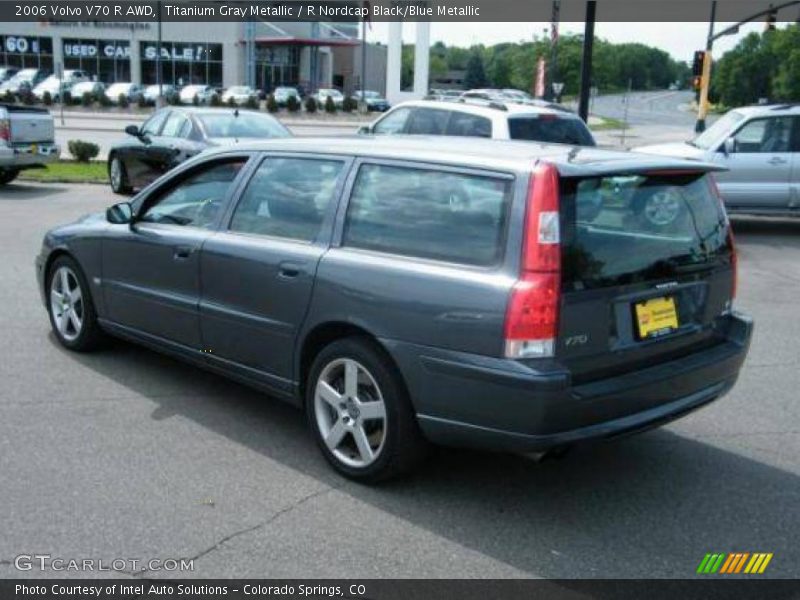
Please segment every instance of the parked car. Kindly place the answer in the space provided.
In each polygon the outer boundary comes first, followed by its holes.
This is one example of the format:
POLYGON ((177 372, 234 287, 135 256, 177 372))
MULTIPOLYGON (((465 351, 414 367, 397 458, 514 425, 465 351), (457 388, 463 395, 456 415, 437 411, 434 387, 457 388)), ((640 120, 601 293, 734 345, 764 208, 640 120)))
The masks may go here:
POLYGON ((179 98, 181 103, 190 105, 195 103, 195 98, 197 98, 197 103, 203 105, 209 104, 212 96, 216 93, 215 89, 208 85, 187 85, 182 88, 179 93, 179 98))
POLYGON ((359 132, 363 134, 406 134, 462 136, 560 143, 581 146, 595 146, 596 142, 586 125, 576 114, 554 108, 482 101, 448 102, 422 100, 402 103, 396 106, 369 126, 362 127, 359 132))
POLYGON ((223 93, 221 99, 224 104, 228 104, 232 100, 237 105, 242 106, 253 100, 257 100, 258 96, 257 92, 252 88, 248 86, 232 86, 223 93))
POLYGON ((116 193, 129 194, 133 189, 144 187, 163 174, 189 158, 210 147, 234 144, 244 140, 286 137, 291 135, 287 129, 272 116, 256 111, 184 107, 169 107, 156 111, 141 127, 130 125, 125 129, 128 138, 110 148, 108 158, 108 171, 111 188, 116 193))
POLYGON ((161 86, 155 84, 153 85, 148 85, 143 92, 145 100, 149 105, 155 105, 158 99, 159 93, 161 92, 165 100, 178 93, 176 87, 170 84, 161 84, 161 86))
POLYGON ((430 89, 425 99, 431 100, 455 102, 460 98, 462 92, 458 90, 446 89, 430 89))
POLYGON ((296 87, 280 86, 275 88, 273 95, 276 102, 279 106, 286 106, 290 96, 291 97, 295 97, 299 103, 300 99, 300 94, 296 87))
POLYGON ((91 76, 85 70, 64 70, 62 79, 55 75, 51 75, 34 87, 32 93, 37 100, 42 101, 44 97, 45 91, 49 93, 53 101, 58 101, 61 99, 62 91, 67 91, 71 89, 74 84, 82 82, 90 82, 91 76))
POLYGON ((19 69, 15 67, 8 67, 2 66, 4 67, 0 67, 0 83, 4 82, 16 75, 19 69))
POLYGON ((733 386, 748 350, 752 321, 733 309, 736 255, 724 210, 708 173, 716 167, 702 163, 576 147, 476 140, 468 144, 449 138, 384 138, 299 138, 246 143, 205 153, 182 165, 129 202, 48 232, 36 262, 38 282, 56 339, 69 350, 90 350, 105 332, 147 345, 262 389, 306 409, 309 425, 325 458, 343 475, 367 482, 408 471, 424 457, 427 443, 543 453, 585 441, 628 434, 666 423, 719 398, 733 386), (683 201, 682 217, 656 234, 617 190, 619 177, 639 196, 672 189, 683 201))
POLYGON ((717 177, 719 188, 729 213, 800 215, 800 105, 783 105, 739 107, 727 113, 696 138, 690 142, 639 147, 637 151, 651 154, 680 157, 710 162, 728 169, 717 177))
POLYGON ((112 84, 106 88, 105 95, 112 104, 118 104, 120 96, 124 96, 129 103, 137 103, 143 96, 144 91, 141 85, 129 82, 119 82, 112 84))
POLYGON ((315 94, 315 98, 320 106, 324 106, 328 97, 331 97, 334 103, 337 108, 342 108, 344 101, 344 96, 341 91, 331 88, 322 88, 315 94))
POLYGON ((388 101, 377 92, 367 90, 363 91, 359 90, 354 93, 354 99, 360 102, 363 99, 366 103, 368 111, 383 112, 388 111, 391 107, 388 101))
POLYGON ((80 102, 82 99, 85 93, 89 93, 93 99, 98 100, 106 91, 106 87, 104 83, 97 81, 84 81, 75 84, 68 90, 73 102, 80 102))
POLYGON ((8 92, 17 95, 26 91, 30 91, 43 80, 47 77, 48 73, 44 70, 32 68, 27 68, 19 71, 11 78, 0 84, 0 95, 4 95, 8 92))
POLYGON ((52 116, 46 109, 6 104, 0 104, 0 185, 4 185, 14 180, 21 170, 38 167, 57 160, 60 155, 60 147, 54 142, 54 121, 52 116))

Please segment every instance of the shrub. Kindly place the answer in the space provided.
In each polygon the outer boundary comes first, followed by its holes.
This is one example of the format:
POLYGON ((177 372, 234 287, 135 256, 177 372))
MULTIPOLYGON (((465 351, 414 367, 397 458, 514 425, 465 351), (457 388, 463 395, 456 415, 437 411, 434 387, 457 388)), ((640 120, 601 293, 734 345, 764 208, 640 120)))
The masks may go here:
POLYGON ((70 140, 68 143, 68 147, 70 154, 74 157, 77 162, 88 162, 99 154, 99 146, 93 143, 80 140, 70 140))
POLYGON ((266 105, 267 110, 271 113, 275 113, 279 111, 279 107, 277 102, 273 94, 269 94, 267 98, 266 105))
POLYGON ((36 99, 31 90, 29 89, 24 89, 20 94, 20 98, 22 103, 29 106, 35 104, 36 99))
POLYGON ((82 93, 81 102, 82 106, 87 108, 92 106, 94 101, 93 95, 89 91, 82 93))
POLYGON ((235 108, 237 105, 235 100, 233 96, 230 96, 227 101, 227 106, 231 108, 235 108))
POLYGON ((216 93, 214 93, 210 96, 209 101, 209 106, 214 107, 220 107, 222 104, 220 96, 216 93))
POLYGON ((305 104, 305 108, 307 113, 312 114, 316 112, 318 108, 318 104, 315 98, 309 95, 306 99, 305 104))
POLYGON ((119 107, 124 109, 129 107, 129 102, 128 98, 125 94, 121 93, 118 97, 118 105, 119 107))
POLYGON ((338 110, 333 99, 331 96, 327 96, 325 101, 324 108, 325 111, 330 114, 334 113, 338 110))
POLYGON ((286 105, 289 112, 296 112, 300 110, 300 103, 296 95, 290 95, 287 99, 286 105))
POLYGON ((5 93, 3 100, 7 103, 14 103, 16 100, 14 93, 9 90, 8 89, 5 93))
POLYGON ((52 106, 53 102, 53 99, 51 94, 49 91, 45 91, 42 96, 42 101, 43 105, 48 106, 52 106))
POLYGON ((245 104, 245 107, 249 109, 257 110, 259 107, 259 100, 254 96, 249 96, 245 104))
POLYGON ((180 97, 178 92, 173 90, 173 91, 166 93, 166 101, 168 105, 174 106, 180 104, 180 97))
POLYGON ((137 102, 136 100, 137 106, 138 108, 143 109, 147 107, 147 101, 143 94, 142 94, 137 97, 137 102))
POLYGON ((68 105, 72 104, 73 103, 73 99, 71 94, 70 91, 64 91, 62 95, 62 100, 63 104, 68 105))
POLYGON ((357 100, 350 96, 346 96, 343 102, 342 110, 347 113, 350 113, 357 109, 358 105, 357 100))
MULTIPOLYGON (((110 107, 112 103, 110 99, 105 93, 101 93, 99 97, 99 102, 102 107, 110 107)), ((86 95, 85 93, 84 96, 86 95)))
POLYGON ((197 94, 195 94, 192 99, 192 104, 195 106, 199 106, 200 102, 199 97, 197 94))

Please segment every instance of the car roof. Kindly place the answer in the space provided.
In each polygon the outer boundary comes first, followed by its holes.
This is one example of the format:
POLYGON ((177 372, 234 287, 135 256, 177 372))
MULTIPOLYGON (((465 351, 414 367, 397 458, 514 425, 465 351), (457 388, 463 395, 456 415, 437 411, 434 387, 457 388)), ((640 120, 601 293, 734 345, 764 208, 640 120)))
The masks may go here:
POLYGON ((478 101, 452 102, 433 100, 419 100, 415 101, 409 101, 399 104, 395 108, 403 106, 408 107, 423 107, 454 111, 483 116, 491 119, 530 114, 528 115, 556 114, 567 118, 571 117, 578 118, 574 113, 561 109, 544 106, 524 104, 519 104, 511 102, 482 102, 478 101))
POLYGON ((510 171, 529 171, 538 160, 554 163, 563 176, 586 176, 610 173, 636 173, 651 170, 694 170, 707 171, 720 170, 716 165, 682 159, 569 145, 471 138, 440 136, 373 136, 356 135, 333 137, 299 137, 240 142, 235 148, 228 147, 207 151, 205 155, 229 152, 254 151, 320 154, 354 156, 456 165, 471 168, 510 171))
POLYGON ((777 116, 782 114, 795 115, 800 115, 800 103, 784 103, 782 104, 758 105, 747 106, 737 108, 730 110, 749 116, 764 116, 768 115, 777 116))

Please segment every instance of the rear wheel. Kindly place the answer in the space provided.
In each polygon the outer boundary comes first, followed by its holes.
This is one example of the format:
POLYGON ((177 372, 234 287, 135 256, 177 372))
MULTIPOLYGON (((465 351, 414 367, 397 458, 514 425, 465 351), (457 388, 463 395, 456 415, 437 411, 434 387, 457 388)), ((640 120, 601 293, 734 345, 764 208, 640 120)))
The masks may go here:
POLYGON ((0 168, 0 185, 3 185, 9 183, 15 179, 18 175, 20 171, 18 169, 8 168, 0 168))
POLYGON ((48 303, 48 310, 53 330, 59 342, 69 349, 77 351, 87 351, 96 347, 103 338, 99 325, 87 282, 78 264, 71 257, 61 256, 55 260, 50 269, 47 281, 48 303))
POLYGON ((410 470, 425 454, 427 444, 420 431, 412 408, 399 375, 387 357, 369 339, 353 337, 338 341, 325 348, 315 359, 308 377, 306 393, 306 408, 310 426, 325 457, 337 471, 352 479, 371 482, 392 478, 410 470))
POLYGON ((127 173, 123 162, 117 155, 113 155, 109 164, 109 181, 113 192, 119 194, 128 194, 132 191, 128 181, 127 173))

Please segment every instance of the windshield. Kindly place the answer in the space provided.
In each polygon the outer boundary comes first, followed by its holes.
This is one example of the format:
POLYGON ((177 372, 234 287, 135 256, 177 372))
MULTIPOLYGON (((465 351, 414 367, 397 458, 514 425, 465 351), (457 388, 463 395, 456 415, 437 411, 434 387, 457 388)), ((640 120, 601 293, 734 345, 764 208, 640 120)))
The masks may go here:
POLYGON ((32 79, 36 76, 37 70, 35 69, 24 69, 16 74, 12 79, 14 81, 28 81, 32 79))
POLYGON ((519 117, 510 118, 508 122, 510 138, 516 140, 539 141, 549 143, 558 143, 583 146, 595 146, 595 141, 582 120, 574 118, 564 118, 553 115, 543 115, 539 116, 519 117))
POLYGON ((701 149, 709 149, 721 142, 723 137, 730 134, 738 123, 745 118, 743 114, 735 111, 730 111, 719 119, 704 132, 693 140, 692 144, 701 149))
POLYGON ((708 175, 707 174, 625 175, 564 180, 562 192, 562 252, 565 290, 576 290, 616 286, 667 278, 713 265, 721 259, 730 260, 731 252, 728 234, 729 224, 718 198, 712 193, 708 175))
POLYGON ((287 129, 272 117, 256 113, 240 112, 237 117, 232 113, 207 113, 198 115, 208 138, 263 138, 288 137, 289 133, 287 129))

